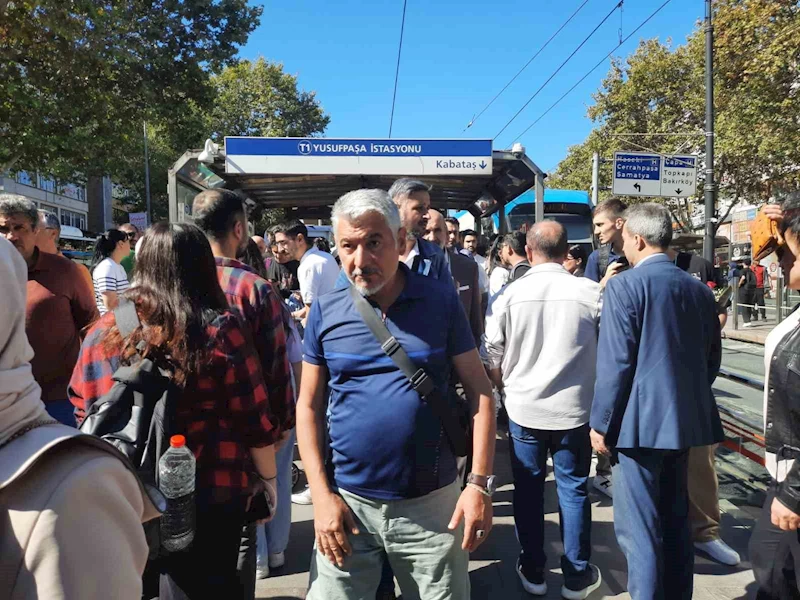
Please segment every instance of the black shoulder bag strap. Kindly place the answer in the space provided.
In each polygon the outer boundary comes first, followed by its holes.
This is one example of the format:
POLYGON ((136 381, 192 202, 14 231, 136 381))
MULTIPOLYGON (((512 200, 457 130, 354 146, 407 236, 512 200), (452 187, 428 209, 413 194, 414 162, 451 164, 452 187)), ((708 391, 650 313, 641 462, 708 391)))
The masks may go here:
POLYGON ((609 263, 611 246, 608 244, 602 246, 598 250, 598 271, 601 281, 606 274, 609 263))
POLYGON ((432 380, 423 369, 417 367, 383 322, 367 299, 358 292, 355 287, 351 285, 350 292, 354 305, 365 323, 380 344, 382 349, 407 377, 413 388, 426 402, 434 413, 440 420, 447 438, 455 455, 460 456, 467 456, 467 435, 455 413, 449 406, 447 402, 432 380))

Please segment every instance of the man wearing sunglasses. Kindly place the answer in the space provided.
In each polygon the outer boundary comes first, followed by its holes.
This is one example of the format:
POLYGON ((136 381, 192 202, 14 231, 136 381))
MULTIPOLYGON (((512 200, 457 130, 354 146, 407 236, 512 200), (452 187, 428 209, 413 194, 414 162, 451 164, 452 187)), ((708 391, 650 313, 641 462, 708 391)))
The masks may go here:
POLYGON ((126 233, 131 246, 131 250, 128 256, 122 259, 120 263, 125 271, 129 281, 132 281, 132 276, 135 265, 135 247, 136 243, 141 236, 139 229, 134 225, 130 223, 126 223, 119 226, 118 230, 126 233))

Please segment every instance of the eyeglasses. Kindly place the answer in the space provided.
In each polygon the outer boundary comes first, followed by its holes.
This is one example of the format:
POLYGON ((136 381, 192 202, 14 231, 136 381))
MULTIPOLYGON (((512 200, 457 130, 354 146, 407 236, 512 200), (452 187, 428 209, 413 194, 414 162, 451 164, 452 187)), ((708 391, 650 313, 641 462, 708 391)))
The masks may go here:
POLYGON ((134 232, 126 232, 126 235, 127 239, 131 241, 135 240, 137 234, 134 232))

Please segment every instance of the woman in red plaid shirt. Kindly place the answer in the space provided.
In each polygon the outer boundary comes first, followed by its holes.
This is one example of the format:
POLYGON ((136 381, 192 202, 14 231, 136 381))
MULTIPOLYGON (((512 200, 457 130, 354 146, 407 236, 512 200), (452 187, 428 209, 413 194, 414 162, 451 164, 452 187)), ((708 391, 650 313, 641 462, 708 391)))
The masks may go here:
POLYGON ((109 391, 113 385, 112 376, 120 365, 128 364, 142 342, 141 354, 171 368, 176 382, 184 388, 177 407, 177 432, 184 435, 197 460, 196 493, 197 517, 195 539, 187 550, 171 554, 161 565, 161 591, 171 597, 202 598, 228 598, 243 597, 237 574, 237 560, 241 534, 251 496, 267 488, 274 503, 275 452, 275 430, 257 354, 238 317, 231 311, 219 285, 213 255, 205 235, 194 225, 172 225, 161 223, 148 230, 136 262, 135 285, 126 295, 134 302, 143 325, 124 340, 116 327, 113 311, 107 314, 88 332, 70 382, 69 397, 75 407, 79 424, 92 403, 109 391))

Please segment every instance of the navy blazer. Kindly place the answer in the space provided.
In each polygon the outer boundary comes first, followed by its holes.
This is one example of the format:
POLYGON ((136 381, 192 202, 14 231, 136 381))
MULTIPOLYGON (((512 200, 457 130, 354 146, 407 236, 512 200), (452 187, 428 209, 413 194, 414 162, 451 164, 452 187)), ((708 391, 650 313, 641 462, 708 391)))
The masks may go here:
MULTIPOLYGON (((443 250, 436 245, 418 237, 419 253, 415 258, 413 266, 413 271, 419 274, 431 277, 438 280, 447 281, 452 279, 445 255, 443 250)), ((350 285, 348 278, 342 268, 336 283, 336 289, 343 289, 350 285)))
POLYGON ((609 280, 603 297, 595 390, 590 422, 592 429, 605 434, 608 447, 675 450, 712 444, 723 440, 723 432, 712 389, 721 361, 720 326, 713 294, 707 286, 674 265, 666 255, 655 255, 637 268, 631 269, 609 280))

